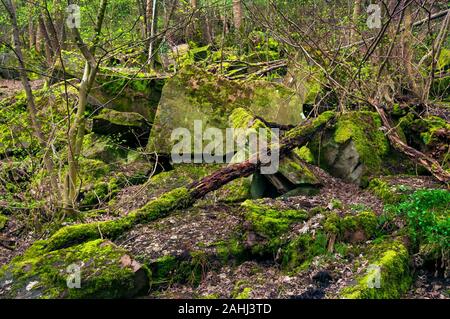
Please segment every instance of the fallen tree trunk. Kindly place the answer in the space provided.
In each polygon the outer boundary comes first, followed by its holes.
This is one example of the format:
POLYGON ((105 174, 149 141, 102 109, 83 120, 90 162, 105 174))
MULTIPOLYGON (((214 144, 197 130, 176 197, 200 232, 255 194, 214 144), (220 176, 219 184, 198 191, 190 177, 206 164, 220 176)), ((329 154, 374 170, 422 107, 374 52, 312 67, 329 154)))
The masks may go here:
POLYGON ((397 150, 405 154, 409 157, 416 163, 422 166, 430 172, 435 178, 441 182, 448 184, 450 181, 450 173, 444 170, 439 163, 434 159, 419 151, 403 142, 398 134, 396 130, 392 125, 386 113, 383 108, 379 106, 373 101, 371 101, 372 106, 374 107, 380 116, 383 123, 387 130, 387 136, 392 146, 397 150))
MULTIPOLYGON (((249 176, 260 168, 261 164, 258 154, 254 154, 251 158, 244 162, 230 165, 213 173, 210 175, 190 185, 193 190, 192 195, 193 198, 197 199, 202 197, 208 193, 215 190, 237 178, 249 176)), ((311 140, 315 133, 324 127, 334 118, 334 112, 326 112, 321 114, 318 118, 303 125, 298 126, 287 133, 285 138, 281 141, 278 151, 280 160, 288 154, 295 148, 303 145, 310 140, 311 140)))
MULTIPOLYGON (((232 164, 217 171, 186 187, 177 188, 164 194, 124 217, 116 220, 75 225, 63 227, 46 240, 36 242, 25 252, 25 256, 34 256, 51 251, 69 247, 90 240, 101 238, 115 239, 135 225, 150 222, 166 216, 175 210, 189 207, 205 195, 238 178, 249 176, 260 168, 261 164, 258 154, 254 154, 251 158, 243 162, 232 164)), ((316 118, 306 122, 287 132, 277 148, 280 160, 295 148, 306 144, 319 131, 334 120, 335 112, 328 111, 323 113, 316 118)), ((269 149, 268 153, 274 151, 269 149)))

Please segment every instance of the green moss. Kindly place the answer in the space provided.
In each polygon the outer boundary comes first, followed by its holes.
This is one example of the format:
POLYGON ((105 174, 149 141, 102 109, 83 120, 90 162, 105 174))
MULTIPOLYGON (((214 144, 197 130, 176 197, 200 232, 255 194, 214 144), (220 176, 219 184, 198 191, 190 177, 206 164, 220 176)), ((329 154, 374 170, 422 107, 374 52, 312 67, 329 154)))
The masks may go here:
POLYGON ((383 202, 387 204, 391 204, 396 203, 400 201, 402 197, 397 193, 395 189, 388 184, 388 182, 378 178, 373 178, 369 183, 368 189, 370 190, 383 201, 383 202))
POLYGON ((344 288, 341 292, 341 297, 348 299, 391 299, 400 298, 409 288, 412 282, 409 270, 409 255, 405 246, 401 242, 394 241, 375 245, 368 249, 369 257, 369 262, 372 268, 367 268, 366 274, 357 278, 357 284, 344 288), (379 288, 372 286, 379 274, 380 284, 379 288))
POLYGON ((171 255, 167 255, 159 258, 150 264, 150 268, 152 272, 152 285, 157 287, 166 286, 175 283, 188 283, 192 285, 198 285, 208 265, 208 257, 203 251, 193 251, 187 256, 180 257, 171 255))
POLYGON ((361 212, 356 215, 350 215, 346 216, 340 221, 340 225, 341 231, 350 231, 363 230, 367 237, 368 238, 372 237, 375 234, 378 224, 377 216, 372 212, 361 212))
POLYGON ((383 132, 379 129, 382 125, 381 120, 377 114, 373 112, 363 111, 351 112, 342 114, 337 121, 334 137, 335 142, 342 145, 351 139, 353 141, 363 163, 370 169, 379 171, 382 166, 382 157, 388 153, 389 149, 389 143, 383 132))
POLYGON ((323 232, 319 231, 315 235, 309 234, 304 234, 300 235, 286 245, 282 250, 282 259, 281 263, 283 268, 293 270, 302 270, 308 267, 313 258, 316 256, 327 254, 327 236, 323 232))
POLYGON ((238 262, 244 260, 247 253, 247 251, 240 239, 241 238, 232 238, 226 241, 220 241, 214 244, 216 248, 217 255, 221 263, 224 264, 228 263, 231 261, 238 262))
POLYGON ((321 113, 318 117, 312 120, 312 125, 308 126, 299 126, 293 129, 286 132, 285 137, 288 138, 295 138, 301 136, 305 136, 310 134, 316 130, 320 126, 324 125, 330 121, 335 117, 335 112, 331 111, 328 111, 321 113))
POLYGON ((303 160, 308 163, 312 164, 316 161, 315 160, 314 156, 310 149, 306 146, 302 146, 301 148, 295 148, 293 152, 297 155, 303 160))
POLYGON ((3 227, 4 229, 8 221, 8 217, 4 216, 5 215, 0 214, 0 231, 3 230, 3 227))
POLYGON ((376 233, 378 225, 378 219, 374 212, 368 211, 358 212, 356 215, 347 215, 342 218, 337 213, 333 212, 329 214, 323 222, 323 226, 326 233, 331 234, 335 234, 342 238, 346 232, 363 231, 367 238, 373 237, 376 233))
POLYGON ((341 200, 334 198, 330 201, 330 205, 332 209, 343 209, 343 205, 341 200))
POLYGON ((13 279, 12 286, 8 293, 11 297, 46 298, 112 298, 131 297, 140 292, 146 291, 149 285, 148 279, 150 274, 146 267, 142 265, 141 269, 144 273, 144 281, 139 284, 135 281, 136 277, 132 265, 123 263, 122 257, 127 254, 125 250, 116 246, 109 242, 99 239, 76 246, 24 259, 16 260, 9 264, 0 275, 0 280, 13 279), (81 288, 67 288, 67 279, 70 273, 66 270, 69 265, 75 265, 80 266, 81 288), (33 282, 32 289, 28 286, 33 282))
POLYGON ((262 204, 262 201, 254 200, 248 200, 240 205, 244 208, 246 216, 246 220, 250 221, 255 231, 269 238, 275 238, 288 230, 292 223, 308 219, 308 213, 303 210, 281 209, 276 207, 272 207, 262 204))
POLYGON ((241 292, 236 294, 234 298, 237 299, 250 299, 252 290, 250 287, 245 287, 241 292))

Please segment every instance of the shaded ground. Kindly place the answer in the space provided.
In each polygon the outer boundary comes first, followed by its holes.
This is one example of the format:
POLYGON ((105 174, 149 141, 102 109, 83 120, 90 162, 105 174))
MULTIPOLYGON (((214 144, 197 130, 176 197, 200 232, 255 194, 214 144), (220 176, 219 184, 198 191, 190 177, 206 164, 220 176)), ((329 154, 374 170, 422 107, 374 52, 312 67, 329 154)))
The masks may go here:
MULTIPOLYGON (((315 257, 307 269, 288 272, 280 270, 280 265, 273 261, 255 260, 247 260, 239 264, 230 263, 214 265, 202 274, 202 278, 198 286, 187 284, 172 284, 159 290, 154 290, 145 298, 203 298, 208 297, 231 298, 241 297, 258 298, 290 298, 303 299, 336 298, 341 288, 350 284, 368 265, 363 255, 343 255, 336 253, 315 257)), ((177 212, 167 217, 145 225, 139 225, 116 240, 117 244, 127 249, 137 260, 147 263, 166 255, 181 256, 189 252, 198 250, 214 254, 216 248, 215 243, 229 239, 242 229, 243 217, 240 213, 239 204, 227 204, 220 202, 213 204, 202 201, 192 208, 177 212)), ((316 196, 296 196, 287 198, 267 199, 262 200, 268 206, 276 202, 278 206, 286 209, 309 210, 315 207, 331 208, 331 201, 339 201, 342 205, 337 209, 341 215, 350 214, 356 209, 366 208, 381 214, 383 210, 383 204, 380 199, 367 190, 363 190, 352 184, 348 184, 319 171, 324 186, 316 196)), ((415 274, 415 283, 403 298, 448 298, 449 280, 434 275, 424 270, 418 270, 415 274)), ((0 234, 0 238, 14 239, 9 248, 0 245, 0 265, 7 263, 14 256, 22 253, 35 238, 31 235, 23 236, 23 226, 12 217, 6 227, 0 234)), ((117 199, 116 206, 123 208, 114 214, 104 214, 98 219, 103 220, 117 218, 131 210, 141 206, 156 195, 154 190, 147 190, 142 184, 123 189, 117 199)), ((387 179, 391 185, 406 185, 413 189, 443 187, 430 177, 395 176, 387 179)), ((307 221, 294 224, 288 234, 293 237, 316 226, 313 218, 307 221)))

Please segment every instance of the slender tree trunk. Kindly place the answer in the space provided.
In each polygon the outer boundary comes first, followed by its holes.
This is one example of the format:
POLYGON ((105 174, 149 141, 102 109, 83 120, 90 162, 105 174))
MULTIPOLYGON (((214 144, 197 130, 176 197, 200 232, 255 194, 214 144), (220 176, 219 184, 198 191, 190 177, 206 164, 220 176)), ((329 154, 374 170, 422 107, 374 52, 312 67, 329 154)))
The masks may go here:
MULTIPOLYGON (((151 33, 151 25, 152 19, 153 1, 155 0, 146 0, 145 21, 146 19, 146 38, 149 38, 151 33)), ((148 40, 148 44, 147 47, 151 46, 150 45, 150 40, 148 40)))
POLYGON ((29 45, 30 50, 31 49, 35 47, 36 39, 36 34, 35 25, 31 16, 30 15, 28 26, 29 45))
POLYGON ((241 30, 243 18, 242 17, 242 7, 241 0, 233 0, 232 5, 233 3, 233 16, 234 26, 236 30, 241 30))
POLYGON ((101 0, 100 6, 97 15, 95 30, 95 35, 92 46, 89 49, 83 41, 77 28, 72 29, 77 44, 86 61, 82 78, 79 86, 78 97, 77 111, 70 126, 68 134, 68 170, 64 184, 64 206, 67 212, 74 212, 78 195, 78 158, 81 152, 82 144, 85 132, 85 112, 89 93, 95 80, 98 69, 98 62, 95 58, 95 53, 99 40, 107 4, 108 0, 101 0))
POLYGON ((405 19, 404 17, 405 25, 405 30, 403 34, 402 39, 403 58, 408 81, 410 90, 417 97, 422 97, 422 91, 417 83, 417 73, 414 69, 413 64, 413 51, 412 47, 413 43, 413 37, 412 33, 413 29, 413 25, 411 8, 407 7, 405 10, 405 19))
MULTIPOLYGON (((150 33, 148 56, 149 67, 153 69, 154 63, 154 46, 155 38, 154 40, 155 35, 157 32, 157 8, 158 10, 157 0, 153 0, 152 3, 151 18, 150 33)), ((147 2, 148 3, 150 0, 147 2)))
POLYGON ((35 48, 36 52, 42 53, 42 35, 41 26, 38 18, 38 20, 36 23, 36 35, 35 48))
POLYGON ((358 33, 358 22, 360 18, 361 14, 361 0, 355 0, 354 3, 352 18, 352 22, 353 24, 352 28, 350 32, 350 43, 356 42, 358 33))
POLYGON ((41 15, 39 18, 39 27, 41 38, 44 42, 44 50, 47 63, 48 67, 52 65, 52 61, 53 53, 50 41, 50 38, 48 34, 46 26, 42 17, 41 15))
MULTIPOLYGON (((19 70, 22 82, 26 95, 28 108, 28 112, 30 117, 33 131, 40 145, 44 150, 48 148, 48 141, 45 139, 41 124, 38 118, 37 113, 38 113, 30 84, 28 78, 24 62, 21 44, 20 41, 20 33, 17 21, 15 8, 11 0, 1 0, 7 11, 12 23, 13 28, 14 48, 19 64, 19 70)), ((50 177, 53 192, 56 196, 57 201, 59 198, 59 186, 58 181, 54 173, 54 164, 49 152, 45 151, 43 159, 46 169, 50 177)))

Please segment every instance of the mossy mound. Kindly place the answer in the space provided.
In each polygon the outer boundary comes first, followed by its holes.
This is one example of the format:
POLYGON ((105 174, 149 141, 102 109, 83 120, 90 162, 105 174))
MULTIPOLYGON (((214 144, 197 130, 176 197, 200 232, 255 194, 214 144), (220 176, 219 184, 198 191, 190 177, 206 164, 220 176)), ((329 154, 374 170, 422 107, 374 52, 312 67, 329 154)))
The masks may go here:
POLYGON ((209 261, 208 256, 202 251, 192 251, 182 256, 178 256, 168 255, 161 257, 150 263, 149 267, 152 272, 152 283, 156 288, 169 285, 173 283, 187 283, 191 285, 197 285, 201 280, 207 269, 209 261))
POLYGON ((409 256, 407 248, 399 241, 387 242, 379 243, 367 248, 369 265, 366 269, 365 274, 357 278, 357 282, 355 285, 346 287, 341 291, 341 298, 348 299, 395 299, 401 297, 409 288, 412 282, 409 267, 409 256))
POLYGON ((375 213, 370 211, 358 212, 356 215, 345 215, 344 217, 340 217, 337 213, 333 212, 329 213, 324 221, 323 226, 325 233, 337 235, 339 240, 354 242, 362 242, 373 237, 376 233, 378 224, 378 219, 375 213))
POLYGON ((5 215, 0 214, 0 231, 4 229, 8 221, 8 217, 4 216, 5 215))
POLYGON ((76 246, 51 252, 31 258, 17 259, 0 270, 0 286, 7 292, 6 296, 13 298, 120 298, 132 297, 137 294, 146 292, 149 286, 150 271, 146 267, 141 265, 130 257, 125 250, 107 241, 99 239, 76 246), (79 270, 79 286, 74 272, 79 270))
POLYGON ((247 227, 249 231, 247 235, 247 242, 252 254, 259 255, 275 255, 277 251, 286 241, 281 237, 288 232, 292 225, 308 219, 308 213, 303 210, 299 210, 283 207, 273 200, 270 206, 262 200, 248 200, 241 204, 244 212, 244 217, 247 222, 247 227), (253 237, 257 240, 252 240, 253 237))
POLYGON ((389 144, 384 132, 380 130, 382 126, 381 120, 377 114, 373 112, 363 111, 346 112, 339 116, 335 126, 327 131, 322 138, 315 139, 309 146, 320 166, 327 170, 333 175, 349 182, 360 183, 368 176, 379 173, 383 170, 383 161, 389 154, 389 144))

